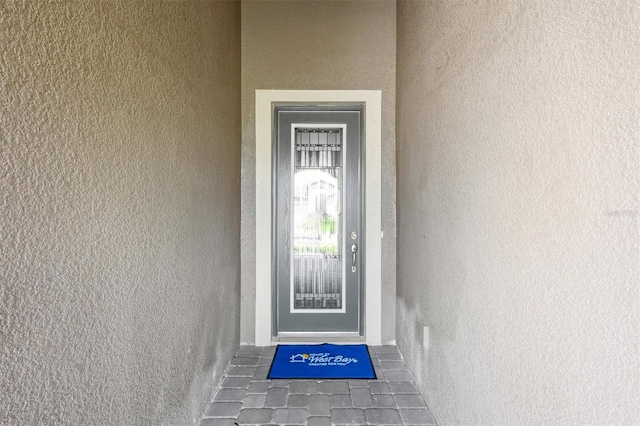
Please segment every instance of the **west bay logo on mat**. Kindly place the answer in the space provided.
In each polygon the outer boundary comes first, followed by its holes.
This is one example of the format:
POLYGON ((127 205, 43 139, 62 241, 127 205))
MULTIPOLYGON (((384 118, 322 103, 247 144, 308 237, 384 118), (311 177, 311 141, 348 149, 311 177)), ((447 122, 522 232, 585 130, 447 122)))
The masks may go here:
POLYGON ((309 366, 345 366, 351 363, 356 363, 359 361, 355 358, 347 357, 340 355, 332 355, 328 353, 304 353, 291 355, 289 362, 292 363, 305 363, 309 366))

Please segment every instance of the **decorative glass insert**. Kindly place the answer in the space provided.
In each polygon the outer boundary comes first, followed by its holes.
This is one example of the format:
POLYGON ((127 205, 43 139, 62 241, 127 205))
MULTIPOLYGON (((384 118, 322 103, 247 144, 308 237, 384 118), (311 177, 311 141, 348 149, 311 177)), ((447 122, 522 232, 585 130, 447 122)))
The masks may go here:
POLYGON ((310 309, 315 310, 343 308, 342 213, 343 128, 295 128, 293 188, 294 193, 293 212, 293 254, 292 309, 310 309))

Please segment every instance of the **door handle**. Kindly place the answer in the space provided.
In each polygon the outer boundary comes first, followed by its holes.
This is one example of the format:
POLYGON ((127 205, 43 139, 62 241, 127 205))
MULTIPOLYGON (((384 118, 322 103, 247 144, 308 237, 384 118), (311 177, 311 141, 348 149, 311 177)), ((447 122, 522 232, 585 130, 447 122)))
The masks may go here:
POLYGON ((351 269, 354 274, 356 271, 356 254, 358 250, 358 247, 355 243, 351 245, 352 259, 352 267, 351 269))

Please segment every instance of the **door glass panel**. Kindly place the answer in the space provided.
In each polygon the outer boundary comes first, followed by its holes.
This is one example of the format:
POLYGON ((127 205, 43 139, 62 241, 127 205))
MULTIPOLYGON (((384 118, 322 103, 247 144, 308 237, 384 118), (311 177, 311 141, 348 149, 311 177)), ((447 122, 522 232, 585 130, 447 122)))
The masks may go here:
POLYGON ((293 269, 291 299, 291 310, 342 310, 344 305, 342 250, 343 233, 342 212, 343 128, 295 128, 293 188, 293 269))

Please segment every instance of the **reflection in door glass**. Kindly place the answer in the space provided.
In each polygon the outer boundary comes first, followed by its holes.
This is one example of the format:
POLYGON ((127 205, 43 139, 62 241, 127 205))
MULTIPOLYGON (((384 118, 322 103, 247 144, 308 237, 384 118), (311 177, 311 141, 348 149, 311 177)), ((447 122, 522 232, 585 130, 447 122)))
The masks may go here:
POLYGON ((293 309, 341 309, 343 289, 342 280, 342 195, 342 129, 319 129, 297 128, 295 134, 294 178, 293 183, 294 194, 293 221, 293 309))

